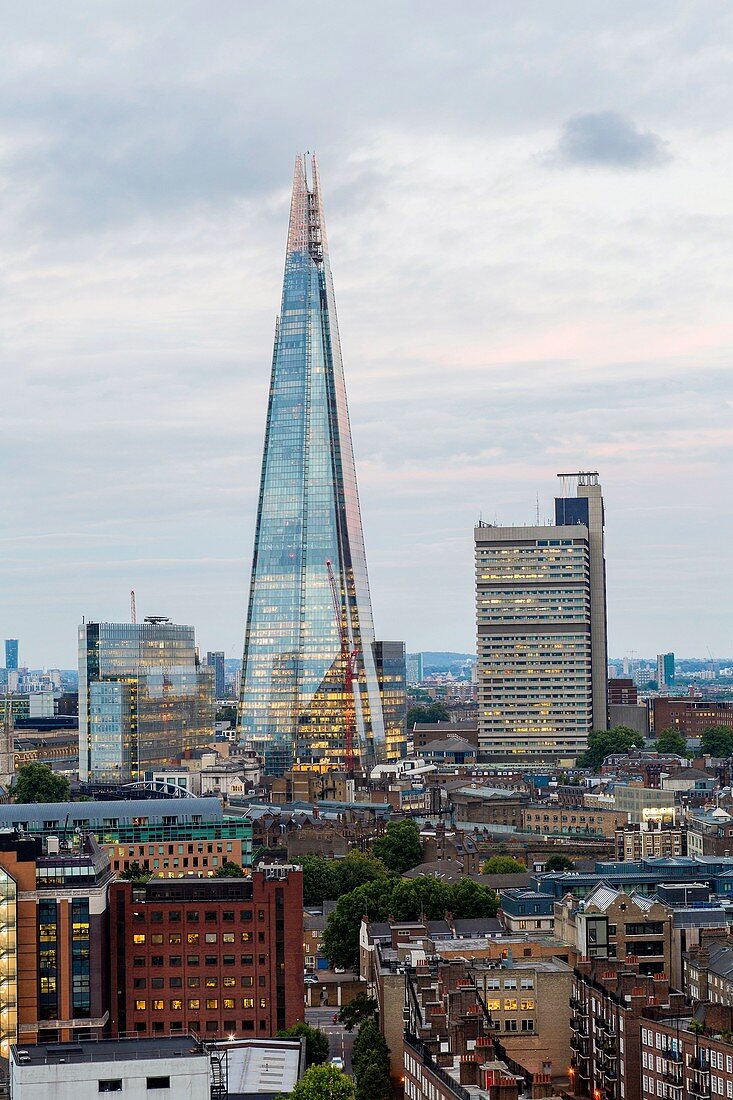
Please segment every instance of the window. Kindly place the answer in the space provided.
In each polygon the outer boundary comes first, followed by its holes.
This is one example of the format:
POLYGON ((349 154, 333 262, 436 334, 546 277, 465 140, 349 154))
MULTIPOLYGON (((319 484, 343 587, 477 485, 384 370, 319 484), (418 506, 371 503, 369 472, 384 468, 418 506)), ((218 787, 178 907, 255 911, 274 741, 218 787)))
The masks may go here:
POLYGON ((259 1007, 263 1009, 267 1007, 267 1001, 266 997, 260 997, 259 1000, 259 1007))
POLYGON ((170 1002, 170 1007, 172 1011, 181 1011, 183 1007, 183 1003, 181 999, 172 999, 170 1002))
POLYGON ((152 955, 151 958, 151 966, 162 967, 164 964, 164 959, 162 955, 152 955))
POLYGON ((504 1030, 507 1032, 513 1032, 517 1031, 517 1023, 516 1019, 507 1019, 504 1024, 504 1030))
POLYGON ((122 1080, 119 1079, 98 1080, 98 1093, 117 1092, 122 1092, 122 1080))
POLYGON ((152 923, 161 923, 163 920, 163 915, 162 911, 151 911, 150 918, 152 923))
MULTIPOLYGON (((246 955, 241 955, 241 966, 248 966, 253 964, 253 955, 249 954, 244 954, 246 955)), ((229 957, 230 956, 225 956, 225 959, 229 957)))
POLYGON ((205 955, 205 965, 208 967, 215 967, 217 964, 217 955, 205 955))
POLYGON ((154 1077, 147 1077, 146 1082, 146 1086, 148 1090, 155 1089, 170 1089, 170 1076, 156 1076, 154 1077))
POLYGON ((156 989, 160 989, 164 988, 164 979, 161 977, 152 977, 151 980, 151 988, 156 989))
POLYGON ((227 988, 236 987, 236 977, 223 977, 223 986, 227 988))
POLYGON ((227 922, 234 922, 234 911, 223 911, 222 916, 222 921, 227 922))
POLYGON ((189 976, 187 979, 187 984, 188 988, 200 988, 200 977, 195 977, 189 976))
POLYGON ((254 1007, 254 998, 242 998, 242 1008, 249 1009, 254 1007))
POLYGON ((190 966, 198 966, 200 959, 199 955, 187 955, 187 964, 190 966))
POLYGON ((235 943, 235 934, 232 932, 226 932, 222 934, 222 942, 227 943, 235 943))
POLYGON ((217 911, 205 911, 205 922, 216 922, 217 918, 217 911))
POLYGON ((205 933, 205 942, 208 944, 212 944, 217 943, 217 933, 205 933))
POLYGON ((534 1031, 534 1019, 522 1019, 521 1024, 521 1030, 526 1032, 527 1031, 534 1031))
POLYGON ((137 945, 145 944, 146 940, 145 934, 138 933, 133 935, 133 943, 137 945))
POLYGON ((182 980, 180 976, 172 976, 169 980, 169 988, 173 989, 182 987, 182 980))
POLYGON ((164 1001, 161 999, 156 999, 152 1001, 152 1007, 154 1011, 164 1011, 164 1001))
POLYGON ((241 931, 241 942, 249 942, 251 938, 250 932, 246 931, 241 931))
POLYGON ((199 944, 199 934, 195 932, 193 933, 187 933, 187 940, 188 944, 199 944))
POLYGON ((535 1001, 532 999, 523 999, 521 1002, 521 1010, 534 1010, 535 1006, 535 1001))
POLYGON ((209 976, 205 980, 205 984, 206 988, 217 988, 218 982, 217 978, 209 976))
POLYGON ((207 1010, 214 1010, 218 1009, 218 998, 211 998, 206 1000, 206 1006, 207 1010))
POLYGON ((190 923, 197 923, 199 919, 199 915, 198 911, 187 911, 187 921, 190 923))
POLYGON ((188 999, 188 1006, 189 1010, 198 1010, 200 1007, 200 1001, 198 998, 188 999))
POLYGON ((180 967, 182 964, 182 956, 176 955, 171 955, 169 958, 169 966, 174 967, 180 967))
POLYGON ((499 999, 487 999, 486 1003, 488 1011, 498 1011, 501 1007, 501 1003, 499 999))
POLYGON ((223 1001, 223 1008, 233 1010, 235 1007, 235 1003, 234 999, 230 998, 225 998, 223 1001))
POLYGON ((177 932, 173 933, 170 933, 168 939, 169 944, 175 945, 176 944, 181 944, 182 940, 181 934, 177 932))
POLYGON ((146 1004, 146 1000, 142 999, 135 1000, 135 1011, 145 1011, 147 1006, 146 1004))
POLYGON ((249 987, 253 986, 254 982, 253 976, 249 975, 250 976, 242 976, 241 983, 242 987, 249 987))
POLYGON ((159 933, 151 935, 151 944, 156 945, 163 945, 163 935, 159 933))
POLYGON ((517 1000, 513 998, 509 998, 504 1000, 504 1011, 512 1011, 517 1009, 517 1000))
POLYGON ((504 979, 504 990, 517 990, 517 978, 511 979, 504 979))
POLYGON ((243 921, 250 921, 252 918, 252 910, 240 910, 240 919, 243 921))

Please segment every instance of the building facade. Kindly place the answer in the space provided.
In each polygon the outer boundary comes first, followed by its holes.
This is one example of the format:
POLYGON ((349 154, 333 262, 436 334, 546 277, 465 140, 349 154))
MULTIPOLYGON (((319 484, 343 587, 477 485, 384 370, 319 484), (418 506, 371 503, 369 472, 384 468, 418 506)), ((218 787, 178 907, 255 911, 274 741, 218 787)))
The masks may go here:
POLYGON ((534 759, 570 763, 582 752, 592 729, 607 729, 607 650, 603 502, 597 474, 577 474, 577 497, 556 497, 554 526, 498 527, 481 523, 475 530, 479 725, 480 746, 485 758, 534 759))
POLYGON ((374 631, 343 369, 316 156, 311 157, 311 181, 307 180, 308 159, 297 157, 292 197, 281 310, 276 330, 241 679, 239 726, 241 740, 264 756, 266 773, 283 774, 296 760, 324 770, 346 764, 347 732, 353 720, 355 755, 371 766, 384 752, 384 725, 373 646, 374 631), (347 663, 353 667, 353 693, 347 692, 347 663), (336 609, 328 571, 333 570, 336 609))
POLYGON ((403 642, 375 641, 374 646, 375 665, 382 703, 385 738, 385 760, 392 761, 403 759, 407 753, 406 715, 407 711, 405 646, 403 642))
POLYGON ((18 639, 5 639, 5 667, 7 671, 17 671, 19 666, 18 661, 18 639))
POLYGON ((219 700, 223 699, 225 695, 225 655, 224 651, 209 651, 207 654, 206 666, 213 667, 215 674, 215 698, 219 700))
POLYGON ((541 804, 526 806, 522 812, 522 827, 524 831, 547 835, 614 837, 617 828, 626 822, 626 815, 615 811, 595 809, 580 805, 573 806, 541 804))
POLYGON ((214 670, 200 665, 192 627, 173 624, 163 617, 150 617, 142 623, 85 623, 79 627, 79 777, 83 781, 127 783, 143 778, 148 768, 173 761, 189 750, 203 749, 214 737, 214 670))
POLYGON ((647 822, 624 825, 616 830, 616 857, 619 862, 633 862, 646 858, 677 857, 687 854, 686 845, 686 830, 671 823, 657 820, 652 820, 647 822))
POLYGON ((190 881, 151 879, 147 883, 115 882, 110 891, 110 951, 113 991, 111 1025, 113 1034, 163 1035, 192 1031, 208 1038, 249 1035, 269 1036, 303 1019, 304 942, 301 868, 293 865, 259 864, 249 878, 219 878, 190 881))
POLYGON ((659 691, 664 691, 674 686, 675 680, 675 657, 674 653, 671 652, 657 655, 657 685, 659 691))
POLYGON ((699 738, 708 729, 715 726, 722 726, 733 729, 733 701, 704 699, 694 699, 687 697, 660 697, 652 700, 653 727, 656 734, 668 728, 674 729, 689 738, 699 738))

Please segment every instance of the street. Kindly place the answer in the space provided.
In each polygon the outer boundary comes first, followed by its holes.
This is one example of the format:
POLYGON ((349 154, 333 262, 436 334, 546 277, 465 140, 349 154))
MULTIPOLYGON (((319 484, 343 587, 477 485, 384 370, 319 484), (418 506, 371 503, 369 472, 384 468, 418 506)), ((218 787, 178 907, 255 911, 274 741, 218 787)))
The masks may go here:
POLYGON ((305 1019, 311 1026, 318 1027, 327 1034, 329 1041, 329 1059, 338 1056, 344 1060, 344 1072, 352 1074, 352 1051, 355 1032, 349 1032, 339 1023, 333 1024, 333 1016, 338 1013, 338 1009, 331 1007, 305 1008, 305 1019))

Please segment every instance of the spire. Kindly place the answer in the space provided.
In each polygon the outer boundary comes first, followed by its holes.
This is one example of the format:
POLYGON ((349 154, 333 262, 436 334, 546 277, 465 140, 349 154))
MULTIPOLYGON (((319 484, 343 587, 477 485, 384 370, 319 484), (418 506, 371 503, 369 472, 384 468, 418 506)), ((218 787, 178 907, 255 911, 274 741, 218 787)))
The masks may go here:
POLYGON ((321 265, 327 248, 317 161, 315 153, 296 156, 291 202, 287 249, 287 253, 308 253, 317 264, 321 265), (308 160, 310 156, 312 186, 308 185, 308 160))

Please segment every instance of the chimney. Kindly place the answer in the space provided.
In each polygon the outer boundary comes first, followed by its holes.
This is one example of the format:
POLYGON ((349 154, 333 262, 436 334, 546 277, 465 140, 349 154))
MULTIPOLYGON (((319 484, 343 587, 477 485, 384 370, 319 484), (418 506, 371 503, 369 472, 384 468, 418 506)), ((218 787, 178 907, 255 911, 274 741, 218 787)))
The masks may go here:
POLYGON ((479 1085, 479 1065, 473 1055, 467 1055, 460 1058, 459 1067, 459 1081, 460 1085, 479 1085))

